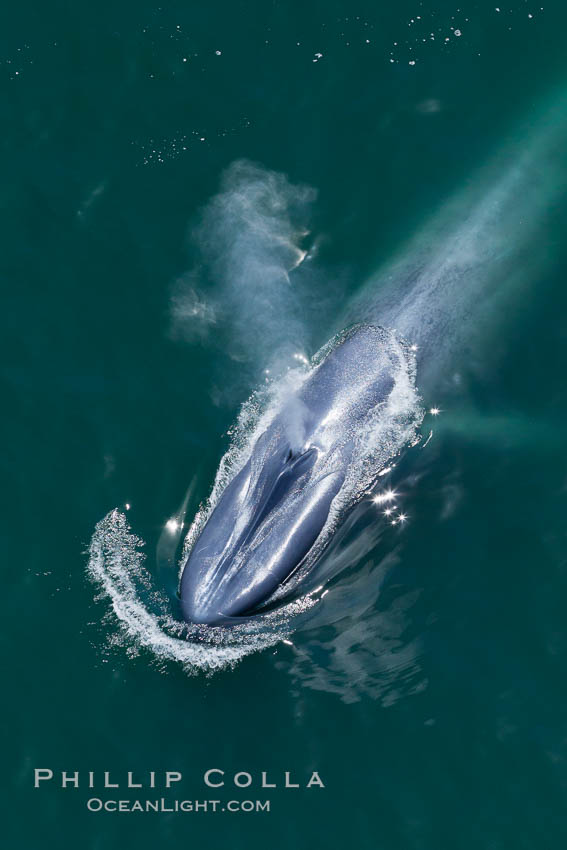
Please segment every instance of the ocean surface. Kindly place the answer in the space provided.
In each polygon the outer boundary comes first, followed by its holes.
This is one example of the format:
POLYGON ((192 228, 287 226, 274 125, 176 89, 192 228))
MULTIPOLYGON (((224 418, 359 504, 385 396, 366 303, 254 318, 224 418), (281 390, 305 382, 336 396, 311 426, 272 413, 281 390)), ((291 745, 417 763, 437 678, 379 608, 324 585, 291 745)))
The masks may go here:
POLYGON ((26 0, 5 7, 0 35, 2 287, 3 700, 4 846, 20 850, 76 848, 353 848, 382 850, 561 850, 567 843, 567 537, 567 363, 567 71, 565 47, 567 8, 559 0, 347 2, 103 2, 96 4, 26 0), (341 520, 310 578, 278 621, 224 634, 180 626, 176 594, 179 566, 197 528, 286 382, 303 380, 317 351, 347 326, 364 321, 398 330, 417 360, 399 371, 404 401, 374 438, 374 459, 360 458, 341 520), (220 800, 222 811, 97 812, 87 809, 91 800, 220 800), (229 800, 270 800, 270 811, 227 811, 229 800), (213 768, 225 771, 226 787, 206 788, 202 774, 213 768), (79 787, 61 787, 61 771, 79 772, 79 787), (254 777, 250 788, 236 788, 231 778, 241 771, 254 777), (162 786, 165 770, 184 775, 169 791, 162 786), (304 787, 315 770, 326 787, 304 787), (54 772, 34 789, 37 768, 54 772), (143 789, 126 789, 128 770, 143 789), (120 789, 102 788, 104 771, 120 789), (261 789, 262 771, 277 788, 261 789))

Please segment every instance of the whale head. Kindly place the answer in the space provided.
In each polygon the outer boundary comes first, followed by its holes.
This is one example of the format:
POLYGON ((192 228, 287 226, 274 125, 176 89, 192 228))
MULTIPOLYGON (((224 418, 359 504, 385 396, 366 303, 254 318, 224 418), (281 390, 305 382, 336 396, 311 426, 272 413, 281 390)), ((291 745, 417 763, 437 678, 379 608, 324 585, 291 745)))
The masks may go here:
POLYGON ((380 410, 392 391, 396 361, 389 353, 387 333, 370 326, 358 326, 327 351, 298 391, 284 403, 267 428, 254 443, 246 461, 224 490, 196 538, 183 570, 180 587, 182 613, 186 620, 194 623, 221 624, 254 614, 291 575, 305 563, 325 528, 333 505, 346 479, 359 436, 368 431, 369 416, 380 410))
POLYGON ((274 429, 264 433, 255 446, 250 459, 226 488, 196 542, 187 560, 181 580, 181 604, 185 619, 194 623, 221 624, 249 614, 272 594, 297 568, 311 549, 326 522, 331 504, 344 479, 344 470, 340 468, 318 475, 320 451, 315 445, 295 450, 290 444, 284 430, 274 429))

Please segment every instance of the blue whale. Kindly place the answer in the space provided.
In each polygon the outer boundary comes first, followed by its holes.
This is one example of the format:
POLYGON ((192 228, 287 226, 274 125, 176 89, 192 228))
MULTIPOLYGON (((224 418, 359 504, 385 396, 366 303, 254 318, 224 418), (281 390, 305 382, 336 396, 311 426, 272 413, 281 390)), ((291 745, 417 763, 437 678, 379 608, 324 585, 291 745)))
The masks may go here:
POLYGON ((189 623, 226 624, 254 613, 307 559, 325 527, 348 474, 355 447, 369 415, 386 402, 395 383, 391 359, 378 356, 384 345, 384 330, 360 324, 344 334, 337 345, 331 345, 299 389, 286 399, 266 429, 257 439, 247 461, 226 487, 196 540, 186 562, 181 576, 180 595, 183 616, 189 623))

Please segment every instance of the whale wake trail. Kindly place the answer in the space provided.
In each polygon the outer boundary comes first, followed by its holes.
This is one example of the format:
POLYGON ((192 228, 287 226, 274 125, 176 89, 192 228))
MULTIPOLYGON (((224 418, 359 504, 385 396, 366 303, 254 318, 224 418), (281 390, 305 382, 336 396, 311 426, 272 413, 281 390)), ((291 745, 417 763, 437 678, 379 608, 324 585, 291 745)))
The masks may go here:
POLYGON ((352 298, 340 317, 341 326, 362 319, 392 327, 418 347, 420 387, 426 382, 436 381, 456 364, 473 344, 476 351, 489 348, 486 341, 505 331, 511 306, 519 304, 553 259, 554 247, 538 237, 555 202, 564 192, 567 184, 567 170, 564 159, 564 141, 567 134, 567 115, 562 94, 558 104, 557 99, 500 151, 493 161, 473 175, 465 189, 454 197, 401 248, 398 256, 379 269, 366 283, 357 297, 352 298))

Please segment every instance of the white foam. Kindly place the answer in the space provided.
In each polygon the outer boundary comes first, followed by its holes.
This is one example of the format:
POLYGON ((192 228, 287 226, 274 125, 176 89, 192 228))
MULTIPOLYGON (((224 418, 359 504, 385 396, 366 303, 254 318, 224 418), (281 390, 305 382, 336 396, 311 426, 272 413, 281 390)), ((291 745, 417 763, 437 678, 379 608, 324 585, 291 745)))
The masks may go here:
POLYGON ((97 524, 89 549, 88 574, 98 588, 98 599, 111 604, 104 619, 118 624, 118 632, 111 631, 109 639, 111 645, 124 647, 130 656, 147 649, 156 662, 177 662, 188 674, 210 673, 233 666, 246 655, 272 646, 288 636, 291 630, 288 624, 293 615, 306 611, 316 603, 316 597, 311 594, 277 612, 260 617, 255 621, 227 628, 189 625, 178 620, 170 613, 168 601, 154 588, 151 574, 145 565, 144 542, 132 532, 124 514, 116 508, 97 524))

